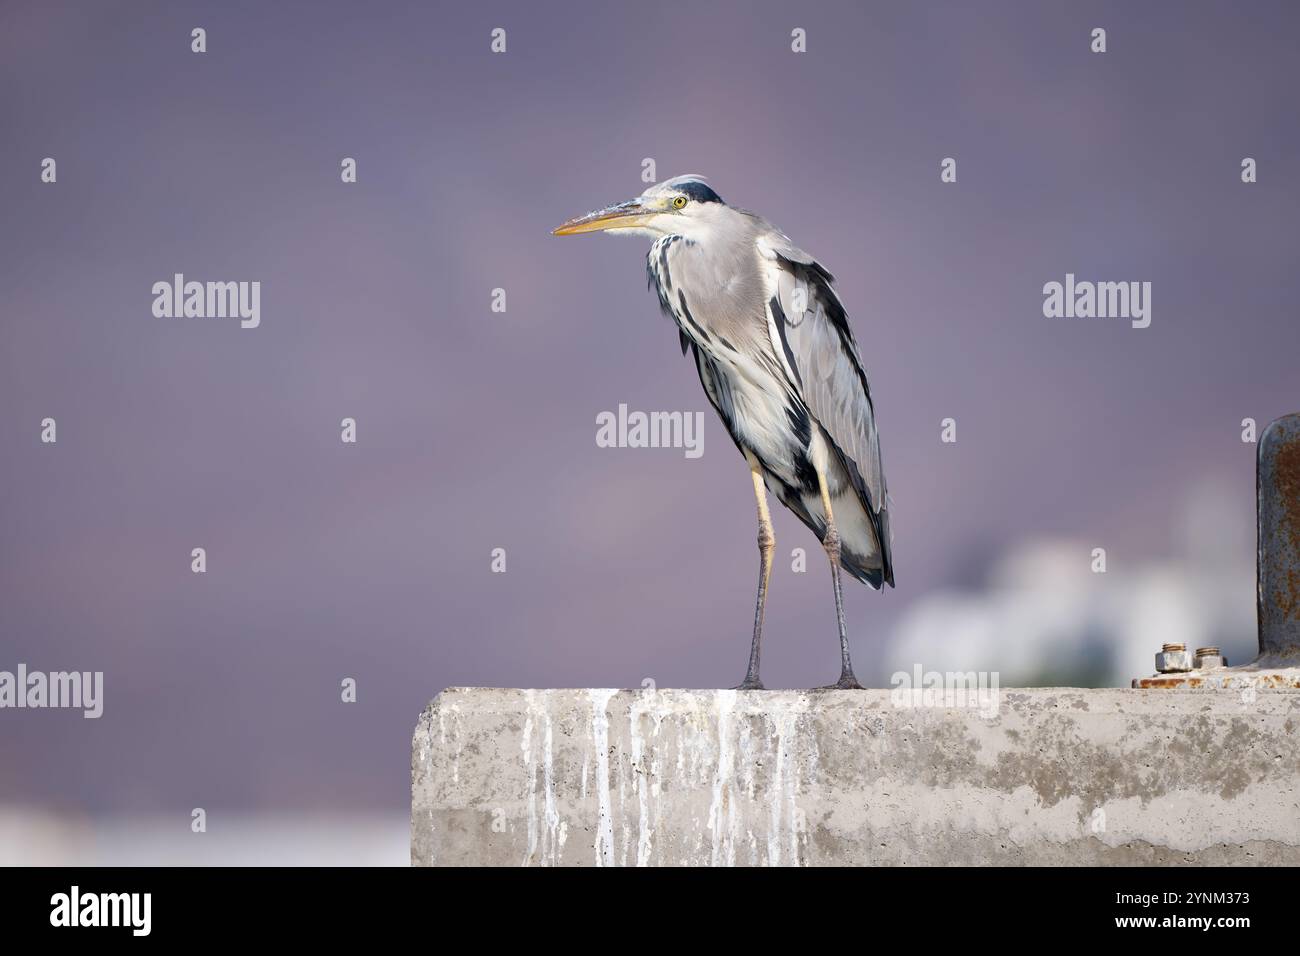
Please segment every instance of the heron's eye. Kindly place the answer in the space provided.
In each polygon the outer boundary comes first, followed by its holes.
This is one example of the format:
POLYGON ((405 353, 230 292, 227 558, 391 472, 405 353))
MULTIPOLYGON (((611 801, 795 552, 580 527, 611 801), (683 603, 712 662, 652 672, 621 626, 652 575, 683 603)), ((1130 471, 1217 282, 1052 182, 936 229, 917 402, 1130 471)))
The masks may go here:
POLYGON ((677 209, 683 208, 687 203, 686 197, 678 195, 672 201, 672 206, 677 209))

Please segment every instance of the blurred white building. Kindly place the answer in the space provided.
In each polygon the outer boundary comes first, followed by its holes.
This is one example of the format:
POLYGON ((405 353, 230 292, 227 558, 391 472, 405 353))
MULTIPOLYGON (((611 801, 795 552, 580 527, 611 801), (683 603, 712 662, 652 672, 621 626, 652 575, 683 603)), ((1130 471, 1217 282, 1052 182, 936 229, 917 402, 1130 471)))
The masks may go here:
POLYGON ((193 833, 188 811, 169 816, 89 817, 20 806, 0 806, 0 866, 407 866, 409 862, 409 817, 404 813, 270 814, 212 814, 206 832, 193 833))
POLYGON ((1213 482, 1196 486, 1186 500, 1174 556, 1135 564, 1110 553, 1105 574, 1092 571, 1094 542, 1060 539, 1029 541, 1013 548, 996 561, 985 588, 975 591, 940 591, 914 602, 901 617, 884 660, 889 671, 910 671, 919 662, 926 670, 998 672, 1001 686, 1127 686, 1132 678, 1154 673, 1154 655, 1166 642, 1184 642, 1190 648, 1218 645, 1233 665, 1253 659, 1257 651, 1255 599, 1254 515, 1213 482))

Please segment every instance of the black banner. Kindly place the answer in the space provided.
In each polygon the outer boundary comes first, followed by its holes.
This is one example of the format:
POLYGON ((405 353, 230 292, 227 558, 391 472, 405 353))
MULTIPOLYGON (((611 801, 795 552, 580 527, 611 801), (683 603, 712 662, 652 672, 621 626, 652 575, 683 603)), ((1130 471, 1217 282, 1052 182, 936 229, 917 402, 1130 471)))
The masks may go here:
POLYGON ((210 869, 9 869, 0 872, 4 887, 0 905, 6 941, 73 936, 78 944, 141 940, 223 942, 291 940, 296 943, 395 940, 414 935, 430 942, 484 926, 483 916, 496 912, 512 927, 609 926, 608 933, 647 932, 660 920, 677 921, 670 911, 738 930, 758 922, 783 921, 816 932, 820 923, 861 932, 869 939, 904 935, 949 945, 965 934, 987 943, 991 934, 1037 932, 1071 940, 1104 937, 1150 944, 1203 938, 1225 945, 1279 938, 1291 915, 1285 908, 1295 871, 1272 869, 935 869, 722 873, 698 870, 601 876, 590 872, 542 873, 498 870, 308 869, 210 869))

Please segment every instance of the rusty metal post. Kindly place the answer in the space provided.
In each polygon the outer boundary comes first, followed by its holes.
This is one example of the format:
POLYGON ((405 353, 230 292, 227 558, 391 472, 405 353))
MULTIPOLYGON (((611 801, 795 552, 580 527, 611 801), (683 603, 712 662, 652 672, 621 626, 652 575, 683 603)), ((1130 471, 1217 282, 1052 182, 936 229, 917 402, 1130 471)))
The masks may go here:
POLYGON ((1191 661, 1184 644, 1166 643, 1156 658, 1157 676, 1134 678, 1132 687, 1140 689, 1173 688, 1239 688, 1253 692, 1255 688, 1300 689, 1300 412, 1277 419, 1266 428, 1259 440, 1257 466, 1257 605, 1259 658, 1232 668, 1215 647, 1199 648, 1191 661))
POLYGON ((1300 412, 1274 420, 1261 436, 1258 448, 1257 491, 1258 550, 1257 559, 1258 640, 1261 657, 1300 658, 1300 412))

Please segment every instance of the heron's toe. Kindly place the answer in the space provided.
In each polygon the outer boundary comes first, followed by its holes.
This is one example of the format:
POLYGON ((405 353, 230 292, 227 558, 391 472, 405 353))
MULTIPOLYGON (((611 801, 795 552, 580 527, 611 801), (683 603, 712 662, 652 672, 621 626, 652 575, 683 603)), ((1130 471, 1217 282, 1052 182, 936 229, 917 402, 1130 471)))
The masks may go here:
POLYGON ((851 673, 843 676, 834 684, 814 688, 812 689, 818 691, 839 690, 866 690, 856 679, 851 673))

